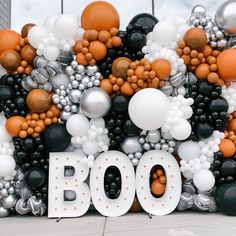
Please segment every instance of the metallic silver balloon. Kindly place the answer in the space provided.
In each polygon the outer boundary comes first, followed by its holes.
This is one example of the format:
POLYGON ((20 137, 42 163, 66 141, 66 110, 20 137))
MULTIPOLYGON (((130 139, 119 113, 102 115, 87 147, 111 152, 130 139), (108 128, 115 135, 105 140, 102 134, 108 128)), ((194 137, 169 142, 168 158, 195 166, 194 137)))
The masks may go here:
POLYGON ((0 207, 0 218, 5 217, 7 217, 9 215, 9 211, 3 207, 1 205, 0 207))
POLYGON ((62 111, 61 114, 60 119, 65 122, 74 114, 70 112, 62 111))
POLYGON ((7 198, 3 199, 2 204, 2 206, 6 209, 10 209, 14 207, 17 201, 17 197, 14 195, 9 195, 7 198))
POLYGON ((129 154, 137 152, 142 152, 143 149, 141 144, 139 142, 139 138, 137 137, 127 137, 121 144, 121 149, 124 153, 129 154))
POLYGON ((160 132, 159 130, 152 130, 154 131, 149 131, 147 135, 147 140, 152 143, 156 143, 160 141, 161 137, 160 132))
POLYGON ((109 96, 103 89, 95 87, 94 87, 85 91, 81 97, 80 101, 80 105, 81 113, 90 118, 99 118, 104 116, 109 112, 111 105, 111 100, 109 96))
POLYGON ((236 1, 234 0, 229 0, 221 5, 218 9, 215 15, 215 21, 218 26, 228 35, 231 36, 235 36, 236 34, 236 1))

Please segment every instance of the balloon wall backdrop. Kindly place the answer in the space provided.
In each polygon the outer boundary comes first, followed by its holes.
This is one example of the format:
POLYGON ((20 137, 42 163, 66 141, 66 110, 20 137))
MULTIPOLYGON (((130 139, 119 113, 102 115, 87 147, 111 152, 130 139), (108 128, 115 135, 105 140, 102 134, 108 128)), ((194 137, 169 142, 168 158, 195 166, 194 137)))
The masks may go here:
POLYGON ((184 19, 179 16, 171 16, 161 19, 147 13, 142 13, 134 16, 124 31, 119 30, 119 13, 110 3, 101 1, 90 3, 83 11, 81 16, 63 14, 49 17, 40 25, 29 23, 23 26, 20 33, 7 29, 0 30, 0 64, 7 73, 0 78, 0 217, 4 217, 16 214, 41 216, 46 214, 50 217, 67 217, 82 216, 93 206, 102 214, 108 216, 119 216, 129 212, 138 212, 143 211, 156 215, 165 215, 175 210, 180 211, 191 210, 209 212, 219 211, 228 215, 236 215, 236 37, 236 0, 229 0, 219 7, 214 16, 208 16, 207 9, 199 5, 195 6, 189 14, 189 19, 184 19))

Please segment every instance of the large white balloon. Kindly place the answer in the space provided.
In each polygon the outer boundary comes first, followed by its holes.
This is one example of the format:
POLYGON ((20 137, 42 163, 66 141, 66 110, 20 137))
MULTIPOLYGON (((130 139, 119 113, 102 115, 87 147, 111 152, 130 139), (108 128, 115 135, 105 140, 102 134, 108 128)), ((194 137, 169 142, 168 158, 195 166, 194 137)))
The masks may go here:
POLYGON ((35 48, 38 49, 39 44, 41 44, 42 43, 44 39, 48 38, 48 32, 46 28, 44 27, 37 26, 33 26, 29 31, 28 36, 29 43, 35 48))
POLYGON ((4 154, 1 154, 0 157, 0 177, 4 177, 8 176, 14 171, 16 164, 14 158, 12 156, 4 154))
POLYGON ((183 140, 187 139, 190 135, 192 130, 190 123, 186 120, 185 119, 181 119, 178 123, 178 124, 175 125, 171 128, 170 133, 172 136, 174 138, 178 140, 183 140))
POLYGON ((200 157, 200 149, 199 145, 195 142, 191 141, 188 141, 181 143, 178 148, 178 154, 181 159, 188 161, 193 160, 200 157))
POLYGON ((59 16, 58 16, 55 22, 55 30, 58 36, 61 36, 59 37, 67 40, 74 39, 76 36, 79 25, 78 24, 78 20, 76 16, 74 15, 69 15, 63 14, 59 16))
POLYGON ((159 45, 164 46, 165 46, 173 42, 173 41, 175 37, 176 31, 176 27, 172 22, 166 21, 159 21, 155 26, 153 30, 155 42, 156 41, 159 45))
POLYGON ((215 179, 212 172, 209 170, 201 169, 203 170, 201 170, 194 174, 193 178, 193 182, 197 189, 201 191, 207 191, 211 189, 214 185, 215 183, 215 179))
POLYGON ((50 16, 45 19, 43 25, 45 27, 51 32, 54 32, 55 30, 55 22, 57 18, 57 17, 55 14, 54 16, 50 16))
POLYGON ((79 114, 74 114, 76 115, 72 115, 67 121, 66 126, 67 131, 74 137, 77 137, 85 135, 88 131, 89 127, 89 122, 88 118, 83 115, 79 114))
POLYGON ((147 130, 155 130, 161 127, 164 123, 167 117, 170 105, 170 103, 166 95, 160 91, 161 90, 151 88, 147 88, 139 91, 131 98, 128 109, 131 120, 133 121, 135 125, 142 129, 147 130))

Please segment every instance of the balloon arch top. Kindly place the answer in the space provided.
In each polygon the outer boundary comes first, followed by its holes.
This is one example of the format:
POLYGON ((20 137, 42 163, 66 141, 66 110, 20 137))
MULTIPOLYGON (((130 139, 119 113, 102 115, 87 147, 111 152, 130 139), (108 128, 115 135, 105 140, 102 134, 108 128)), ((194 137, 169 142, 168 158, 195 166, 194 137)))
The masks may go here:
POLYGON ((10 29, 0 30, 0 65, 6 70, 6 74, 1 77, 0 84, 1 123, 0 128, 0 217, 16 214, 41 216, 48 213, 49 217, 78 216, 85 214, 90 206, 90 201, 101 214, 109 216, 116 216, 131 212, 138 212, 142 210, 155 215, 162 215, 170 213, 174 210, 184 211, 189 209, 212 212, 220 211, 229 215, 236 215, 236 65, 236 0, 230 0, 221 5, 214 16, 209 16, 206 9, 201 5, 194 6, 188 20, 174 15, 160 20, 147 13, 135 15, 124 31, 119 30, 119 15, 116 9, 108 2, 99 1, 91 3, 83 10, 80 20, 77 16, 64 14, 46 18, 42 26, 29 23, 23 26, 20 34, 10 29))

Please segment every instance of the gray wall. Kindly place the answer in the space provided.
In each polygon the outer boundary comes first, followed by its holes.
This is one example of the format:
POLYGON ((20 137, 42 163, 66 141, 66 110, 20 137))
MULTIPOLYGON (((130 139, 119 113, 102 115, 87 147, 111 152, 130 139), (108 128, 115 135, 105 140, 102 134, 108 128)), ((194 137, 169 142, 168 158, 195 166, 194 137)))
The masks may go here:
MULTIPOLYGON (((0 30, 5 28, 9 28, 10 26, 10 9, 11 1, 9 0, 0 0, 0 30)), ((4 75, 4 70, 0 67, 0 77, 3 73, 4 75)))

